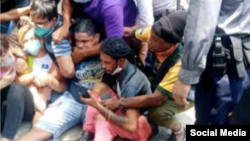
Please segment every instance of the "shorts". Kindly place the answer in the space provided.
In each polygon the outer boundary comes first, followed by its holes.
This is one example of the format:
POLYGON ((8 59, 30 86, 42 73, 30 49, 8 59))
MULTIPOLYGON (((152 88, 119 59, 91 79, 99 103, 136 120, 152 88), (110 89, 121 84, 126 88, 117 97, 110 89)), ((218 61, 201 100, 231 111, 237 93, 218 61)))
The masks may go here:
POLYGON ((70 93, 66 91, 60 98, 53 103, 49 105, 44 114, 39 120, 37 124, 33 127, 36 127, 51 133, 53 134, 53 138, 56 139, 60 137, 63 133, 79 123, 84 123, 85 117, 86 107, 88 107, 84 104, 81 104, 75 101, 75 100, 70 93))

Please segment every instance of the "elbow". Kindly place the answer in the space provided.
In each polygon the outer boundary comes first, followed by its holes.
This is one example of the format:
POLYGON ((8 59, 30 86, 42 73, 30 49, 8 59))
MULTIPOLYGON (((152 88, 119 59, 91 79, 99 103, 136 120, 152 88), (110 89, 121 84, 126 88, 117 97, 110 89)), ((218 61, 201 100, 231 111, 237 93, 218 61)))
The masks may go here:
POLYGON ((151 101, 152 105, 150 106, 159 106, 165 101, 166 97, 164 95, 164 97, 160 94, 161 95, 157 94, 152 94, 151 101))
POLYGON ((60 71, 63 77, 68 78, 69 79, 74 77, 75 71, 73 67, 71 68, 66 68, 60 71))
POLYGON ((130 125, 127 129, 127 133, 128 132, 132 134, 135 133, 137 129, 137 125, 135 124, 134 125, 130 125))

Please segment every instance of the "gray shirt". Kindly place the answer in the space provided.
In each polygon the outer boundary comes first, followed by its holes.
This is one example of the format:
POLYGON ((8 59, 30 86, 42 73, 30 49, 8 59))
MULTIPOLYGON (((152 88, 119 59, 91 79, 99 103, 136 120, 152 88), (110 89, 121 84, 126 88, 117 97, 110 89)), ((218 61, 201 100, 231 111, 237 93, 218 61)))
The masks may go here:
POLYGON ((182 65, 179 76, 179 80, 185 83, 190 84, 194 84, 198 83, 201 74, 205 68, 207 59, 207 55, 211 46, 213 39, 214 35, 221 36, 225 35, 240 34, 246 34, 250 35, 250 0, 191 0, 190 2, 184 36, 184 47, 182 59, 182 65))

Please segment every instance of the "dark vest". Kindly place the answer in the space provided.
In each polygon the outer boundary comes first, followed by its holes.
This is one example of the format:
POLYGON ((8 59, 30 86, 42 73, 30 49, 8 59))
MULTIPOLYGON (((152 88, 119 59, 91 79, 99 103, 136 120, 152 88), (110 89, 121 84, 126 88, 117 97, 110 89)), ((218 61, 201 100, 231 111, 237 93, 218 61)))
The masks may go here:
POLYGON ((181 44, 179 44, 175 51, 167 58, 164 61, 161 65, 159 69, 157 70, 153 70, 153 76, 151 82, 151 88, 153 92, 154 92, 157 87, 162 80, 168 72, 170 68, 174 66, 179 60, 181 58, 181 54, 182 48, 181 44))

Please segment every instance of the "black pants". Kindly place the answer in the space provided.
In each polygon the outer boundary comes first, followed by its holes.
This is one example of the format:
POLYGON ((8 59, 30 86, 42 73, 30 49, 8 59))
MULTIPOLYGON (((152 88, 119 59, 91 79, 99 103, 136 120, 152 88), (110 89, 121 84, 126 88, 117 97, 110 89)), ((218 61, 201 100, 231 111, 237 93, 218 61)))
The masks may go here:
POLYGON ((33 99, 33 97, 31 93, 27 87, 20 84, 15 83, 1 90, 1 108, 2 106, 1 113, 1 129, 2 137, 8 139, 13 140, 22 121, 32 121, 33 117, 35 113, 35 109, 33 99))
POLYGON ((241 99, 234 110, 232 115, 231 117, 230 124, 233 125, 250 125, 250 111, 249 109, 250 105, 249 101, 250 97, 250 87, 246 89, 244 94, 243 95, 241 99))

